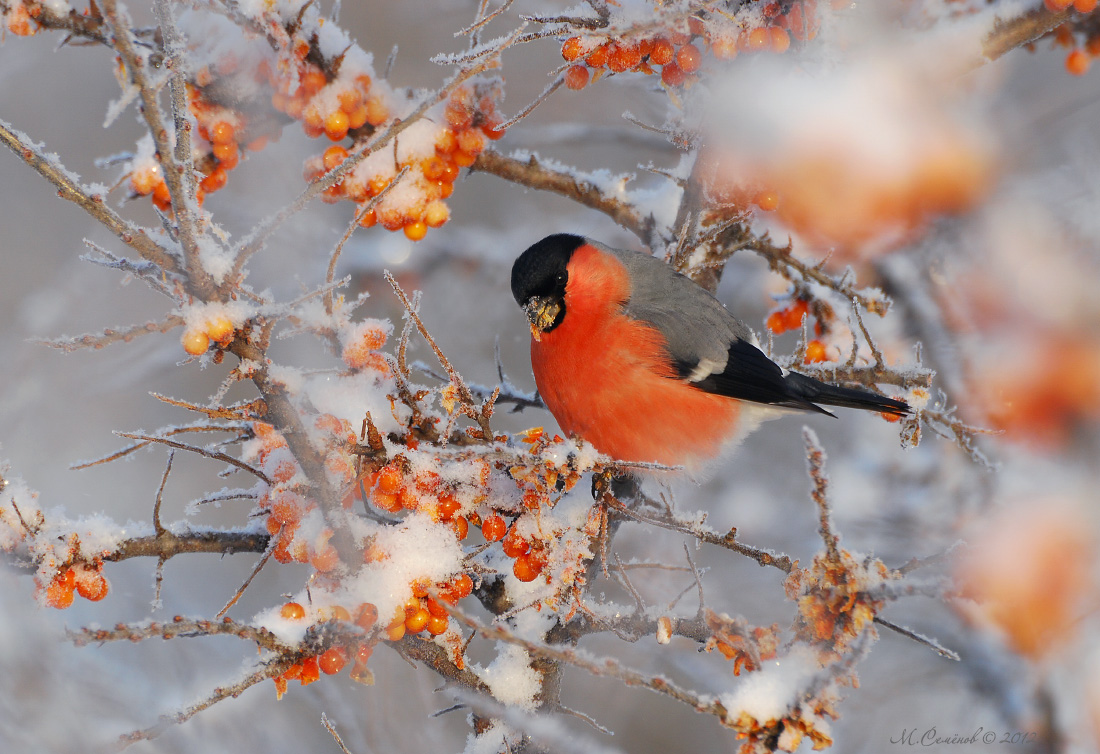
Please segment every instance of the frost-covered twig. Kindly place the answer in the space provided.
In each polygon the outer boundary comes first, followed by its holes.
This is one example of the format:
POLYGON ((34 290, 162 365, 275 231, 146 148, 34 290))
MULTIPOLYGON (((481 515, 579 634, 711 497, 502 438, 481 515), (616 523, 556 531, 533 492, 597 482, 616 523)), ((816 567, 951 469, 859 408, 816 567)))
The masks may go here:
POLYGON ((828 481, 825 471, 825 453, 815 432, 808 427, 803 427, 803 438, 806 451, 809 471, 813 485, 811 492, 811 498, 819 510, 819 532, 826 547, 829 557, 835 560, 839 558, 839 537, 833 530, 831 519, 831 507, 828 500, 828 481))
POLYGON ((189 706, 174 714, 162 716, 156 724, 147 728, 133 731, 120 737, 119 743, 122 749, 140 741, 154 739, 170 726, 181 724, 226 698, 236 697, 252 686, 270 678, 274 678, 282 674, 295 662, 291 659, 269 663, 235 683, 215 688, 208 697, 197 703, 189 706))
POLYGON ((642 523, 647 523, 694 537, 701 542, 725 548, 755 560, 762 566, 772 566, 789 574, 794 565, 788 555, 782 554, 778 555, 765 549, 753 547, 736 540, 737 529, 733 528, 724 536, 704 529, 693 522, 680 520, 669 514, 646 514, 630 508, 613 498, 611 504, 616 511, 627 517, 642 523))
POLYGON ((208 458, 222 461, 256 476, 269 485, 275 484, 262 470, 253 467, 234 457, 219 451, 214 451, 172 440, 165 437, 145 435, 136 433, 116 432, 117 435, 125 438, 166 445, 173 448, 189 451, 208 458))
POLYGON ((497 61, 499 54, 516 42, 518 30, 498 44, 494 53, 478 64, 457 72, 441 87, 433 93, 423 98, 418 106, 404 118, 395 119, 384 132, 374 138, 363 148, 353 153, 338 166, 312 182, 299 195, 295 200, 255 227, 235 249, 235 260, 229 279, 234 280, 239 278, 248 259, 263 247, 267 240, 285 221, 304 208, 325 190, 337 184, 368 156, 390 145, 396 137, 412 124, 418 122, 432 106, 445 99, 462 84, 493 66, 497 61))
POLYGON ((156 638, 167 640, 178 638, 192 638, 215 635, 234 636, 254 643, 260 648, 279 653, 286 653, 292 649, 281 642, 268 630, 226 618, 221 620, 192 619, 176 615, 171 621, 157 622, 144 621, 131 624, 120 623, 110 629, 96 628, 85 628, 67 631, 68 638, 77 646, 116 641, 136 642, 156 638))
MULTIPOLYGON (((169 132, 162 118, 156 88, 146 77, 146 60, 138 54, 132 42, 129 18, 121 16, 115 0, 103 0, 102 4, 104 16, 111 28, 115 47, 125 64, 125 68, 132 85, 138 88, 142 103, 142 113, 154 142, 163 168, 162 173, 169 190, 179 232, 179 239, 185 253, 187 282, 191 289, 205 299, 212 299, 214 290, 213 280, 199 262, 199 251, 193 225, 196 206, 193 176, 185 180, 182 174, 184 166, 177 161, 177 156, 169 139, 169 132)), ((185 160, 187 165, 191 165, 189 123, 182 133, 174 134, 178 146, 181 137, 186 139, 187 153, 185 160)), ((186 117, 180 113, 179 119, 186 124, 186 117)), ((182 77, 182 70, 177 70, 174 75, 182 77)))
POLYGON ((391 285, 406 311, 406 315, 415 325, 420 334, 430 346, 449 377, 450 383, 457 391, 459 399, 466 409, 467 415, 478 423, 484 440, 491 442, 494 436, 489 421, 492 414, 492 406, 500 391, 496 391, 479 406, 464 380, 447 358, 430 334, 417 312, 416 308, 390 272, 384 274, 387 282, 391 285))
POLYGON ((607 215, 620 225, 633 233, 648 246, 654 242, 655 222, 652 216, 643 217, 635 207, 620 199, 608 196, 594 183, 585 178, 584 174, 546 167, 534 154, 524 160, 504 155, 494 150, 484 150, 474 162, 470 169, 493 174, 506 180, 531 188, 554 192, 607 215))
POLYGON ((34 144, 5 121, 0 120, 0 140, 27 164, 52 184, 58 191, 59 197, 77 204, 106 229, 139 253, 142 258, 159 266, 167 273, 178 274, 182 272, 175 256, 154 241, 141 229, 124 220, 106 205, 104 196, 98 193, 92 193, 78 182, 77 177, 62 166, 55 156, 43 154, 40 145, 34 144))
POLYGON ((89 333, 72 337, 37 341, 44 345, 70 353, 85 348, 98 349, 119 342, 129 343, 136 337, 156 332, 163 333, 185 324, 183 318, 176 315, 169 315, 160 322, 150 322, 119 329, 107 328, 96 334, 89 333))

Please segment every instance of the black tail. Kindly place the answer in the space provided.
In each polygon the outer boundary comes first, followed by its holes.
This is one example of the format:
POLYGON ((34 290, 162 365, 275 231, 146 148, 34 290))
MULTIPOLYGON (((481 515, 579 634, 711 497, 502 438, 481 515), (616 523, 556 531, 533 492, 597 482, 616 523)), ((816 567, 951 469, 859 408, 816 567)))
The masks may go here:
MULTIPOLYGON (((909 414, 910 408, 907 403, 875 394, 868 391, 831 385, 801 374, 790 372, 785 375, 784 380, 792 395, 808 403, 875 411, 897 416, 909 414)), ((815 406, 822 413, 831 413, 815 406)))

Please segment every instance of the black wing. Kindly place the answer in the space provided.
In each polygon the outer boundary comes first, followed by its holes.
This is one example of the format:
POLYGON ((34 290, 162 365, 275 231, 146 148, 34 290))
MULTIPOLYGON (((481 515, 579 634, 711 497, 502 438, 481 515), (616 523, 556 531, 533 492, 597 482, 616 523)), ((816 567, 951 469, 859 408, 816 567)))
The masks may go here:
POLYGON ((908 414, 910 409, 905 402, 884 397, 867 391, 830 385, 807 376, 791 372, 784 374, 782 369, 751 343, 738 339, 730 345, 723 371, 704 375, 695 375, 699 367, 698 363, 677 362, 676 367, 681 378, 688 379, 691 384, 707 392, 747 401, 833 415, 817 404, 877 411, 895 415, 908 414))

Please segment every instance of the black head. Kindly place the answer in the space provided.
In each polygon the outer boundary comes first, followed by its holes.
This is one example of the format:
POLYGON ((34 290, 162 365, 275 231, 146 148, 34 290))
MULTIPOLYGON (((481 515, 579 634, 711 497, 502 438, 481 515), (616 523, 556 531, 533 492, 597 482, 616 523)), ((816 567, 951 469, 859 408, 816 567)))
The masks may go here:
POLYGON ((511 276, 511 288, 514 298, 520 306, 526 306, 533 297, 548 298, 563 298, 568 277, 567 266, 575 250, 585 243, 585 239, 580 236, 562 233, 548 236, 531 246, 519 256, 513 265, 511 276))
POLYGON ((523 309, 531 324, 532 337, 537 341, 541 339, 541 335, 554 329, 564 321, 566 310, 564 297, 568 280, 568 264, 577 248, 586 243, 584 238, 570 234, 554 234, 543 239, 530 247, 517 259, 512 268, 511 287, 514 297, 523 309))

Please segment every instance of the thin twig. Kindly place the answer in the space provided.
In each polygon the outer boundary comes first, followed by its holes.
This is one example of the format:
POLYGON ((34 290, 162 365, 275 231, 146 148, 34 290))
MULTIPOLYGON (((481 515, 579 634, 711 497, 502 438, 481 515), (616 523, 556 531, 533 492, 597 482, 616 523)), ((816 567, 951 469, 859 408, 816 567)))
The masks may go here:
POLYGON ((190 451, 208 458, 222 461, 253 474, 269 485, 274 485, 273 481, 262 471, 249 465, 238 459, 218 451, 213 451, 179 442, 163 437, 151 436, 133 433, 115 432, 118 436, 142 441, 162 444, 178 449, 190 451))
POLYGON ((238 588, 234 594, 222 609, 216 614, 215 619, 221 619, 233 607, 243 594, 256 576, 259 573, 275 551, 275 546, 282 531, 280 527, 280 532, 272 537, 266 550, 242 585, 238 588))
POLYGON ((118 342, 131 342, 134 338, 155 332, 164 333, 184 324, 184 319, 177 315, 169 315, 160 322, 148 322, 117 330, 110 328, 105 329, 97 334, 86 334, 72 337, 37 341, 41 344, 70 353, 85 348, 99 349, 118 342))
POLYGON ((163 493, 171 470, 174 457, 175 450, 170 450, 167 459, 166 467, 156 494, 152 517, 153 519, 154 535, 158 537, 162 536, 166 531, 161 522, 160 513, 163 493))
POLYGON ((59 197, 77 204, 102 226, 136 251, 144 259, 157 265, 167 273, 179 275, 182 271, 176 257, 166 249, 155 242, 141 229, 124 220, 106 205, 104 196, 91 193, 76 181, 73 174, 57 162, 55 158, 44 156, 40 146, 25 139, 6 121, 0 120, 0 141, 55 187, 59 197))
POLYGON ((839 559, 839 537, 833 530, 831 522, 831 507, 828 500, 828 481, 825 471, 826 455, 814 431, 808 427, 803 427, 803 438, 806 449, 809 471, 813 485, 811 496, 819 511, 819 531, 830 557, 834 560, 839 559))

